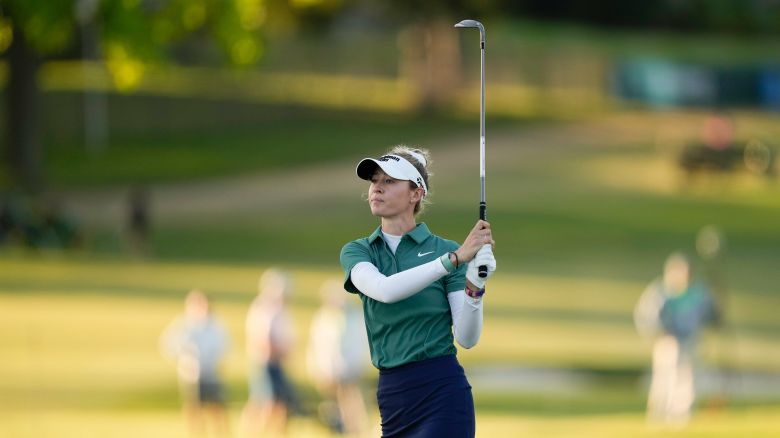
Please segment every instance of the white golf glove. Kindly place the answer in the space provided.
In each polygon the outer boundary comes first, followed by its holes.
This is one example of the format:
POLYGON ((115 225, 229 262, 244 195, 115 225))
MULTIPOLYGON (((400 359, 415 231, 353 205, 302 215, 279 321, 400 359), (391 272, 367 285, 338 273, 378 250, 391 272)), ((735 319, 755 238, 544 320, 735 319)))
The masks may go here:
POLYGON ((467 264, 466 277, 469 282, 481 289, 485 287, 486 282, 496 270, 496 261, 492 251, 492 245, 486 244, 480 249, 472 260, 467 264), (483 265, 487 267, 487 276, 483 278, 478 275, 478 268, 483 265))

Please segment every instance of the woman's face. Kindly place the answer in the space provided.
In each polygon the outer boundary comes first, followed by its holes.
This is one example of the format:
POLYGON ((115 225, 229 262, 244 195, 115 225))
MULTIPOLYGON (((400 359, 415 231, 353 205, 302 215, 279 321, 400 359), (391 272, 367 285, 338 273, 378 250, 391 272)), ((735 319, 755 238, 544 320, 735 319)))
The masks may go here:
POLYGON ((666 286, 671 293, 675 295, 680 294, 688 288, 690 279, 690 268, 688 262, 683 260, 674 260, 666 264, 664 275, 664 281, 666 286))
POLYGON ((396 179, 389 176, 378 167, 371 179, 368 196, 369 204, 371 212, 374 216, 385 217, 391 217, 409 213, 413 214, 414 206, 420 199, 420 189, 411 189, 409 181, 396 179))

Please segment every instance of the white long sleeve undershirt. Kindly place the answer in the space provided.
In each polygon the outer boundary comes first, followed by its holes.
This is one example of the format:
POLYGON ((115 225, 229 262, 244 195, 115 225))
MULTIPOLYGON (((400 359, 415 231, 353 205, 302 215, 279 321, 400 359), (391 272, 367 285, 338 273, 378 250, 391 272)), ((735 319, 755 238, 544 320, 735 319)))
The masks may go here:
MULTIPOLYGON (((360 262, 353 267, 350 273, 351 281, 360 292, 371 298, 384 303, 395 303, 413 295, 448 273, 439 259, 435 260, 401 272, 388 276, 383 275, 374 265, 368 262, 360 262)), ((455 337, 458 343, 465 348, 471 348, 478 342, 481 332, 483 320, 483 307, 481 299, 473 299, 467 296, 463 290, 448 293, 448 300, 452 316, 455 337)))
POLYGON ((448 293, 448 299, 452 315, 455 338, 460 345, 467 349, 471 348, 477 344, 480 338, 483 322, 483 306, 481 298, 474 299, 466 295, 465 290, 448 293))

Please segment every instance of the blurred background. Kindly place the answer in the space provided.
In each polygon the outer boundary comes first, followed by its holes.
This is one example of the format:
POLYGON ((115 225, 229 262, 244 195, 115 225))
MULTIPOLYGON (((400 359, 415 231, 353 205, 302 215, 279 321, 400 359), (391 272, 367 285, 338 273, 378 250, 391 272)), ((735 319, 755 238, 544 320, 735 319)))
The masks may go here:
MULTIPOLYGON (((238 435, 240 413, 249 394, 245 320, 262 272, 277 265, 291 278, 288 307, 294 335, 286 365, 302 407, 288 423, 288 436, 338 436, 318 407, 325 398, 307 369, 306 348, 324 282, 341 274, 337 255, 345 242, 370 234, 378 224, 363 201, 368 186, 353 175, 356 161, 402 143, 430 148, 433 155, 432 204, 421 217, 437 234, 460 241, 478 217, 479 39, 475 30, 459 31, 451 26, 464 18, 478 19, 486 26, 487 212, 496 234, 498 269, 485 300, 485 325, 479 346, 458 353, 474 388, 478 436, 650 436, 670 433, 669 425, 645 421, 654 342, 635 328, 634 309, 647 285, 662 274, 667 255, 682 250, 691 258, 693 276, 710 291, 720 312, 719 324, 696 330, 694 371, 697 395, 690 422, 675 422, 672 434, 703 436, 777 436, 780 432, 780 197, 776 158, 780 148, 780 1, 770 0, 557 1, 213 0, 0 0, 0 143, 0 435, 11 437, 72 436, 187 436, 176 366, 159 351, 160 334, 183 308, 186 294, 197 287, 211 298, 211 312, 222 321, 231 344, 220 366, 228 425, 238 435)), ((361 387, 371 427, 361 434, 377 437, 376 376, 367 359, 361 387)))

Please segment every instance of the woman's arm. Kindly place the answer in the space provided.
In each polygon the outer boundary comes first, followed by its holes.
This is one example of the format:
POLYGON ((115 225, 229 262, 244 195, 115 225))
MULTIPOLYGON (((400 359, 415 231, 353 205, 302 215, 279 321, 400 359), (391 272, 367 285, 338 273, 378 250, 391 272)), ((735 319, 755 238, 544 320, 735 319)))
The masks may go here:
POLYGON ((351 281, 360 292, 378 301, 385 303, 394 303, 407 298, 420 291, 431 283, 439 279, 448 273, 439 258, 410 269, 388 276, 383 275, 371 262, 360 262, 353 267, 350 274, 351 281))
POLYGON ((635 325, 640 336, 647 338, 654 337, 662 331, 662 325, 660 319, 660 312, 664 302, 664 294, 661 289, 661 285, 660 280, 656 280, 646 287, 639 299, 634 309, 634 319, 635 325))
POLYGON ((467 296, 464 290, 448 293, 448 299, 452 315, 455 339, 461 346, 467 349, 474 347, 478 342, 480 337, 483 323, 483 306, 481 297, 476 299, 467 296))
POLYGON ((466 289, 449 293, 448 295, 452 316, 455 338, 460 345, 467 349, 476 345, 480 338, 483 322, 483 310, 482 297, 487 279, 492 275, 496 268, 496 261, 493 255, 491 245, 483 245, 468 263, 466 271, 466 289), (478 276, 478 266, 486 266, 488 275, 484 278, 478 276))

